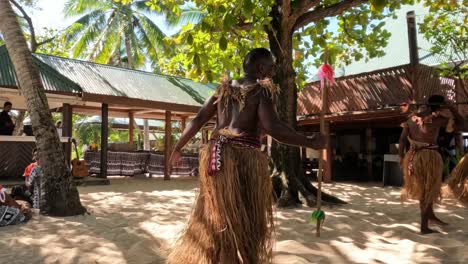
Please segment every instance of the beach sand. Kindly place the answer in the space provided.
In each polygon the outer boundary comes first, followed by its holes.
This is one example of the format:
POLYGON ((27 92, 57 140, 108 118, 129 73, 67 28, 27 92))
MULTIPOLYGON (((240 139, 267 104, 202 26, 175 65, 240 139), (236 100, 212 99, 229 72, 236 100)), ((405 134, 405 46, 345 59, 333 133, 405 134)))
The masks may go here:
MULTIPOLYGON (((83 204, 89 209, 91 215, 62 218, 57 218, 35 215, 34 219, 25 224, 0 228, 0 263, 164 263, 164 258, 190 214, 197 185, 196 178, 176 178, 170 181, 156 179, 113 179, 110 186, 79 187, 83 204)), ((290 264, 325 263, 468 263, 468 209, 459 205, 452 199, 446 199, 436 207, 436 214, 451 225, 439 230, 443 233, 419 236, 419 215, 417 203, 413 202, 401 204, 399 198, 399 188, 373 186, 369 184, 336 183, 323 185, 325 190, 349 202, 349 206, 324 207, 327 217, 320 239, 315 236, 315 228, 307 222, 312 208, 276 210, 277 235, 274 263, 290 264)))

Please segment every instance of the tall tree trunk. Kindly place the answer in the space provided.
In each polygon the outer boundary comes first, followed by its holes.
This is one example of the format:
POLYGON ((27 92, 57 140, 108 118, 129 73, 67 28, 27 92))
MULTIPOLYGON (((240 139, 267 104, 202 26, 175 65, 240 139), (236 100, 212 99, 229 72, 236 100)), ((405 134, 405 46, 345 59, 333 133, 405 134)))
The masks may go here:
POLYGON ((23 123, 26 115, 26 111, 19 111, 19 113, 17 117, 16 118, 15 128, 13 132, 13 135, 17 136, 21 136, 23 131, 23 123))
POLYGON ((32 56, 29 50, 24 36, 15 14, 8 0, 0 0, 0 31, 4 37, 7 49, 16 71, 20 88, 26 99, 27 106, 31 117, 32 126, 40 158, 43 164, 42 165, 44 175, 41 181, 41 194, 42 192, 40 207, 41 213, 50 215, 61 216, 66 216, 82 214, 87 210, 81 204, 78 192, 71 176, 70 171, 65 161, 64 151, 62 147, 49 110, 47 99, 38 71, 32 61, 32 56))
POLYGON ((131 46, 131 42, 130 37, 129 39, 127 32, 125 35, 125 44, 127 56, 127 64, 129 69, 134 69, 134 63, 132 50, 131 46))
MULTIPOLYGON (((292 45, 293 28, 288 21, 284 21, 289 17, 283 16, 284 8, 273 7, 271 15, 272 19, 271 26, 267 31, 271 50, 276 58, 278 67, 276 74, 276 81, 280 85, 281 91, 277 105, 279 117, 290 126, 295 129, 297 128, 297 93, 295 81, 295 74, 293 66, 292 45)), ((274 166, 273 173, 274 183, 276 188, 283 186, 283 189, 278 201, 278 206, 283 207, 294 207, 300 205, 299 191, 305 199, 308 206, 315 206, 317 190, 305 175, 301 161, 299 148, 275 143, 272 144, 272 162, 274 166), (286 188, 281 183, 284 179, 287 185, 286 188)), ((323 193, 322 197, 325 203, 341 204, 346 202, 329 195, 323 193)), ((281 191, 276 190, 277 194, 281 191)))

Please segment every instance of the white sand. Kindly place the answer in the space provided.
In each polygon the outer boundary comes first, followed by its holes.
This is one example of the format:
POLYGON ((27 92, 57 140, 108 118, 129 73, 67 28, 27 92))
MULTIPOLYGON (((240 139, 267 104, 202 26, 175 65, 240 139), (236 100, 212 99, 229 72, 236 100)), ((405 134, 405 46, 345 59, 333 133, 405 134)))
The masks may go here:
MULTIPOLYGON (((81 187, 80 192, 83 203, 92 213, 91 215, 65 218, 56 218, 37 216, 27 224, 16 226, 0 228, 0 263, 164 263, 164 256, 184 224, 191 210, 196 184, 194 179, 179 178, 167 182, 157 179, 137 179, 113 180, 111 186, 81 187)), ((306 223, 312 208, 277 211, 277 242, 275 248, 275 263, 294 264, 313 263, 468 263, 468 228, 466 224, 468 210, 449 199, 436 208, 436 213, 452 225, 441 230, 443 234, 419 235, 419 214, 415 202, 402 205, 399 201, 399 189, 339 183, 325 186, 326 190, 350 202, 349 205, 325 209, 327 217, 321 238, 316 238, 314 227, 306 223)))

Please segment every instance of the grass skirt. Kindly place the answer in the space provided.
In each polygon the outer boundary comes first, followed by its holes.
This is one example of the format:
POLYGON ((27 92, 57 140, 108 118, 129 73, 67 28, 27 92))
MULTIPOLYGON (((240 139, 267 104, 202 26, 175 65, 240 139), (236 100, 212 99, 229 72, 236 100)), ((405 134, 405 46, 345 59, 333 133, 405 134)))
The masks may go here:
POLYGON ((443 167, 443 161, 441 156, 438 151, 430 149, 424 149, 424 144, 410 140, 412 147, 417 149, 412 161, 413 171, 411 175, 409 167, 410 166, 411 150, 407 152, 404 161, 404 184, 401 196, 402 200, 410 199, 419 200, 423 208, 427 208, 432 203, 440 201, 441 197, 441 190, 443 167))
POLYGON ((449 188, 456 198, 462 203, 466 206, 468 206, 468 154, 466 154, 457 165, 452 172, 447 182, 449 188))
POLYGON ((223 163, 221 170, 213 176, 208 176, 208 164, 210 156, 210 146, 204 146, 200 153, 200 189, 193 212, 186 228, 168 258, 167 264, 236 264, 240 263, 251 264, 271 263, 274 226, 272 210, 272 191, 271 180, 268 173, 268 161, 266 155, 255 149, 226 144, 222 150, 223 163))

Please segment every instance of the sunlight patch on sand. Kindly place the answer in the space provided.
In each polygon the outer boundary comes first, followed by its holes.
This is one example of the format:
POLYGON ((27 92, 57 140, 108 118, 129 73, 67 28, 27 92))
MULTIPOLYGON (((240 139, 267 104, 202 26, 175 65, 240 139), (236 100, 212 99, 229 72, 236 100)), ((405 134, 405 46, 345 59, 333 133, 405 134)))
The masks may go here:
MULTIPOLYGON (((111 186, 92 186, 79 188, 83 204, 90 210, 90 215, 62 218, 55 218, 37 215, 27 224, 1 228, 0 259, 6 263, 72 263, 129 264, 164 263, 164 259, 183 228, 191 212, 197 190, 197 181, 193 178, 179 178, 168 181, 157 179, 111 179, 111 186)), ((368 184, 356 185, 348 183, 323 184, 325 191, 348 201, 348 205, 323 208, 327 216, 320 239, 315 236, 315 227, 309 223, 309 217, 314 208, 305 207, 297 209, 275 209, 276 235, 274 250, 276 264, 341 263, 468 263, 468 229, 464 220, 468 218, 468 210, 455 203, 454 199, 447 199, 435 207, 436 214, 450 223, 450 227, 436 228, 444 234, 419 235, 419 215, 417 202, 400 202, 398 188, 373 186, 368 184)))

